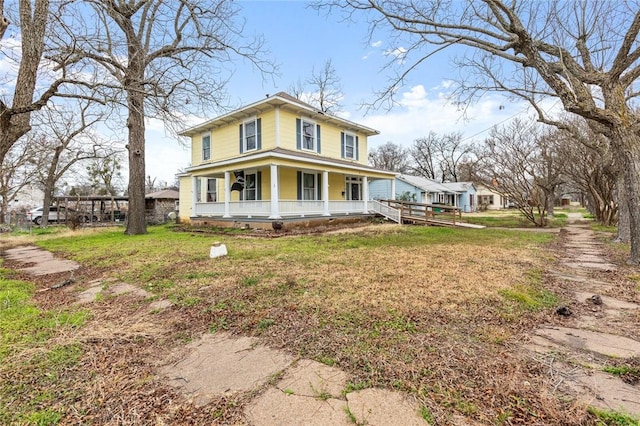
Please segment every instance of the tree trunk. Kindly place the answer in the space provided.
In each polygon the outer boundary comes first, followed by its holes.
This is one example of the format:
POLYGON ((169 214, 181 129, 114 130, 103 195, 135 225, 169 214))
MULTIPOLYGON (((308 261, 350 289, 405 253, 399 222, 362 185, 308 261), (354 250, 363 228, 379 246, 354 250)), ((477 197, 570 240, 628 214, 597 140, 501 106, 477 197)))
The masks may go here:
POLYGON ((634 265, 640 265, 640 211, 639 207, 640 195, 640 138, 635 134, 630 126, 621 125, 614 127, 611 138, 613 147, 615 146, 614 154, 617 158, 617 164, 622 165, 619 170, 618 183, 619 209, 618 238, 624 241, 625 233, 627 229, 631 248, 628 263, 634 265), (627 227, 624 219, 628 220, 628 227, 627 227))
POLYGON ((128 94, 129 114, 127 123, 129 132, 128 145, 129 173, 128 193, 129 205, 128 218, 126 234, 131 235, 146 234, 145 207, 145 133, 144 110, 144 96, 141 90, 132 89, 128 94))
POLYGON ((618 230, 615 242, 628 243, 631 241, 631 230, 629 210, 630 206, 626 194, 626 187, 624 181, 624 169, 618 173, 616 194, 618 205, 618 230))
POLYGON ((41 226, 45 228, 48 224, 49 210, 54 191, 55 179, 55 174, 57 166, 63 147, 58 145, 55 149, 44 183, 43 194, 44 192, 43 207, 43 212, 41 226))
MULTIPOLYGON (((27 0, 21 0, 19 3, 21 35, 21 59, 15 83, 12 104, 9 108, 4 103, 0 103, 0 165, 4 162, 5 157, 16 141, 31 129, 30 122, 31 112, 16 113, 17 109, 27 108, 33 104, 33 96, 35 89, 38 69, 44 46, 44 33, 48 16, 49 0, 37 0, 33 5, 27 0)), ((0 28, 5 30, 9 23, 3 16, 0 28)))

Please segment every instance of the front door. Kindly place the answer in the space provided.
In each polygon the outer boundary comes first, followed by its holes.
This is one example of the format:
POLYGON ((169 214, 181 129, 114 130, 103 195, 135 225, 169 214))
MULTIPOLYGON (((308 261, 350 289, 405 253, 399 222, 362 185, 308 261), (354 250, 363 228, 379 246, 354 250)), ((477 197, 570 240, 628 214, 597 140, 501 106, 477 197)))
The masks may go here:
POLYGON ((346 188, 345 192, 347 200, 352 200, 354 201, 362 199, 362 181, 360 177, 351 177, 349 175, 346 179, 346 188))

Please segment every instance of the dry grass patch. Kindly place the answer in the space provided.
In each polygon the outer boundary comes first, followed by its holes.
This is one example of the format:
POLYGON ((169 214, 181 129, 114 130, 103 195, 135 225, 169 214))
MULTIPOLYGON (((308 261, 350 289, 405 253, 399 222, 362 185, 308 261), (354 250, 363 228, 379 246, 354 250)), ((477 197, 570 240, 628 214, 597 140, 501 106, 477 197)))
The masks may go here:
POLYGON ((391 226, 360 229, 356 232, 268 239, 227 236, 204 236, 152 228, 151 235, 134 238, 114 235, 46 241, 51 248, 61 250, 87 265, 111 261, 110 274, 175 302, 172 309, 138 319, 145 307, 141 302, 121 296, 96 302, 92 307, 91 324, 101 325, 94 330, 78 333, 84 354, 73 383, 65 385, 89 396, 88 400, 68 400, 67 420, 100 423, 117 413, 123 424, 161 419, 166 422, 219 422, 242 423, 241 409, 246 399, 221 399, 199 410, 167 389, 152 370, 174 348, 201 334, 221 330, 259 336, 269 345, 290 351, 293 355, 317 360, 344 369, 350 376, 350 389, 377 386, 404 390, 420 400, 437 424, 447 424, 455 413, 493 424, 585 424, 585 418, 572 407, 543 392, 545 376, 539 366, 520 358, 512 343, 534 324, 546 319, 549 300, 539 271, 548 260, 542 247, 553 237, 536 233, 490 230, 461 230, 391 226), (228 245, 229 257, 208 259, 208 249, 214 238, 228 245), (110 336, 108 331, 113 325, 122 329, 110 336))

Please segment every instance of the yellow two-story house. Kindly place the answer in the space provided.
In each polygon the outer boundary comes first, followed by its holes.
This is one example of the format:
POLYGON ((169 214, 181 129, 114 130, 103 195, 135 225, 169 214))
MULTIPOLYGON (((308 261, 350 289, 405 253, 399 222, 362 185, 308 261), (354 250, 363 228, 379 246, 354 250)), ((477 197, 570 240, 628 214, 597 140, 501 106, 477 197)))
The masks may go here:
POLYGON ((191 166, 180 177, 180 218, 184 223, 211 219, 249 221, 320 217, 333 218, 349 215, 367 215, 373 213, 374 207, 369 199, 369 184, 375 179, 385 179, 394 182, 395 173, 368 167, 367 137, 379 134, 375 130, 335 116, 327 115, 307 104, 281 92, 239 109, 187 129, 180 134, 191 138, 191 166))

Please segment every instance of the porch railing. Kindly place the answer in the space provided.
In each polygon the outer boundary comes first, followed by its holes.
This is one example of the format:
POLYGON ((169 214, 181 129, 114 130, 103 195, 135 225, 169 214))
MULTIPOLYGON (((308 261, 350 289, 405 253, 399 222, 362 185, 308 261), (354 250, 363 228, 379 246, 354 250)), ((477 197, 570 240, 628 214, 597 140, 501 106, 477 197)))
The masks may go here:
MULTIPOLYGON (((278 203, 278 214, 283 217, 298 216, 302 217, 322 215, 326 213, 324 201, 318 200, 280 200, 278 203)), ((271 216, 271 201, 238 201, 229 203, 229 213, 232 216, 247 217, 267 217, 271 216)), ((329 214, 361 214, 365 213, 365 201, 355 201, 337 200, 335 201, 329 201, 329 214)), ((222 202, 210 203, 199 202, 195 204, 195 216, 222 217, 225 213, 225 203, 222 202)), ((367 202, 367 211, 372 211, 372 201, 367 202)))
POLYGON ((281 216, 293 216, 316 215, 320 215, 324 213, 324 201, 296 200, 288 200, 286 201, 282 200, 278 202, 279 208, 279 212, 281 216))
POLYGON ((401 214, 401 210, 390 206, 391 205, 384 204, 379 201, 374 200, 370 202, 371 209, 377 213, 397 223, 402 223, 401 214))

